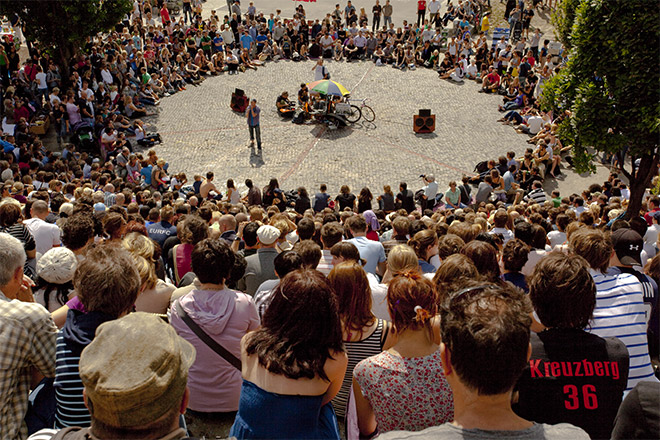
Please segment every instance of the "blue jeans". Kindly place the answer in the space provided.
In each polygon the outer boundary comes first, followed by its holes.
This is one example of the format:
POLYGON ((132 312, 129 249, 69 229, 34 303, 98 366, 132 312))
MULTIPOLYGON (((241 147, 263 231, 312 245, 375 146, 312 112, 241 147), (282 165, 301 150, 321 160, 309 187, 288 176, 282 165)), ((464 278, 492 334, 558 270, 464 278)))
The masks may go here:
POLYGON ((261 141, 260 128, 259 124, 254 126, 249 126, 250 138, 251 141, 254 141, 256 135, 256 140, 258 148, 261 148, 261 141))

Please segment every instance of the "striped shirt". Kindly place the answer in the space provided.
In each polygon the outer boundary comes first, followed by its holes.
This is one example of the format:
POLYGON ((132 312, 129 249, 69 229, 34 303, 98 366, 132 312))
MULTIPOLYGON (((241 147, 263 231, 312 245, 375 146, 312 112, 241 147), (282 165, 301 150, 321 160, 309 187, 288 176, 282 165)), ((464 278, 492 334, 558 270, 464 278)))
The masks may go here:
POLYGON ((322 252, 322 256, 316 268, 316 270, 320 271, 323 275, 327 277, 333 268, 332 259, 333 258, 329 249, 323 249, 322 252))
POLYGON ((54 386, 56 401, 55 427, 60 428, 75 426, 80 427, 88 427, 91 423, 91 418, 83 399, 83 386, 79 372, 79 364, 81 353, 94 339, 97 328, 103 323, 115 319, 114 317, 99 311, 84 313, 77 310, 68 310, 66 323, 57 336, 56 355, 56 366, 54 386))
POLYGON ((57 339, 57 347, 56 378, 54 384, 56 392, 56 401, 57 405, 56 414, 56 426, 60 428, 72 426, 77 426, 86 427, 91 425, 91 417, 88 410, 85 405, 82 394, 84 387, 80 378, 79 371, 80 352, 75 353, 67 346, 61 331, 57 339))
POLYGON ((630 391, 639 381, 656 381, 650 359, 648 348, 646 320, 642 286, 635 276, 623 273, 615 274, 604 274, 598 271, 590 270, 596 285, 597 291, 596 303, 591 324, 587 330, 601 337, 617 337, 626 345, 630 358, 630 364, 628 380, 626 391, 630 391))
MULTIPOLYGON (((26 252, 36 250, 36 244, 32 235, 26 226, 22 223, 16 223, 8 227, 0 228, 0 233, 6 233, 18 239, 23 245, 26 252)), ((35 263, 34 259, 28 258, 24 266, 24 274, 36 281, 36 272, 34 267, 35 263)))
POLYGON ((525 197, 525 201, 532 202, 540 204, 544 203, 547 199, 544 191, 542 188, 538 188, 530 191, 525 197))
POLYGON ((332 401, 333 406, 339 418, 344 418, 347 411, 347 404, 353 376, 353 371, 356 365, 364 359, 382 353, 384 340, 388 333, 383 334, 385 328, 388 322, 378 318, 377 328, 369 336, 359 341, 344 341, 346 352, 348 356, 348 364, 341 387, 336 396, 332 401))

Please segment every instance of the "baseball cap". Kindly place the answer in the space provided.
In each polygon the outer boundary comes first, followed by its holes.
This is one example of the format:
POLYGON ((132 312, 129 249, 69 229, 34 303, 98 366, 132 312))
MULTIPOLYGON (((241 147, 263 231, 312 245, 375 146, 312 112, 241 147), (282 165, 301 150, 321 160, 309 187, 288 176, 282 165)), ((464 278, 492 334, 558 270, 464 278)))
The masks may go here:
POLYGON ((63 247, 57 247, 49 250, 40 257, 37 263, 37 275, 47 282, 54 284, 63 284, 72 280, 78 264, 78 261, 75 255, 70 249, 63 247))
POLYGON ((269 225, 263 225, 258 228, 257 233, 260 242, 265 245, 269 245, 274 243, 279 238, 281 234, 280 230, 273 226, 269 225))
POLYGON ((136 312, 100 325, 93 340, 82 352, 79 365, 80 376, 87 396, 90 413, 93 418, 113 427, 125 428, 145 425, 155 421, 180 402, 186 388, 189 369, 195 359, 195 349, 191 344, 179 336, 173 328, 157 316, 143 312, 136 312))
POLYGON ((626 228, 622 228, 612 232, 612 243, 617 257, 622 264, 627 265, 641 265, 641 258, 640 254, 643 249, 643 239, 636 231, 626 228))
POLYGON ((98 212, 99 211, 105 211, 106 209, 106 207, 104 203, 100 202, 97 203, 93 205, 94 210, 98 212))

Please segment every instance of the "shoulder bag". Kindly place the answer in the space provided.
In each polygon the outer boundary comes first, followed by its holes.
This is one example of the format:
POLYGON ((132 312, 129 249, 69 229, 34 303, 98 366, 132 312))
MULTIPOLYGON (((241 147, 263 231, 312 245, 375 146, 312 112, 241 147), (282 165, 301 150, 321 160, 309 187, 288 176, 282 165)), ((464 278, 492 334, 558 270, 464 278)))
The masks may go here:
POLYGON ((230 364, 240 371, 242 370, 242 365, 241 360, 234 355, 213 339, 196 323, 192 319, 185 311, 181 305, 181 303, 177 301, 176 308, 177 313, 183 321, 195 334, 203 342, 210 348, 230 364))

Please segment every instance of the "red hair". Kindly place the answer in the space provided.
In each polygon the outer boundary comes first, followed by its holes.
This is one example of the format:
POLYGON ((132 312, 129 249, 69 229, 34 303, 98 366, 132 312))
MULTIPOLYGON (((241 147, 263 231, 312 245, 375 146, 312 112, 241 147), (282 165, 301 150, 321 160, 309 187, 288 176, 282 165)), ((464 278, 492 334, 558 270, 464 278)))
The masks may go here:
POLYGON ((364 327, 373 323, 375 318, 371 310, 372 304, 371 292, 368 280, 365 272, 361 265, 354 261, 350 260, 341 263, 334 267, 328 276, 328 279, 335 293, 337 299, 340 319, 341 319, 345 330, 362 333, 364 327))
POLYGON ((429 318, 437 315, 437 292, 432 282, 415 271, 410 271, 394 277, 389 285, 387 296, 388 306, 391 319, 396 329, 399 333, 409 328, 413 330, 418 330, 423 327, 429 318))

